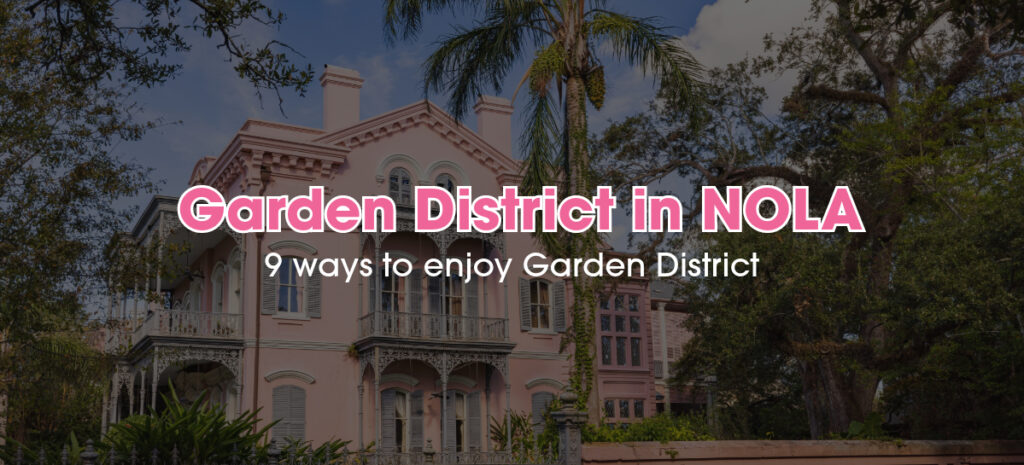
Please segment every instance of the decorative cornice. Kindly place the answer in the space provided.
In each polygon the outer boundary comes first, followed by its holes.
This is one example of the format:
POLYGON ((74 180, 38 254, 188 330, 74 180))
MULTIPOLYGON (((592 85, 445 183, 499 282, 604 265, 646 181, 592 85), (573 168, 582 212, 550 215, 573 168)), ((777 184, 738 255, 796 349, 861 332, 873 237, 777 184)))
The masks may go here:
POLYGON ((284 369, 286 370, 279 370, 271 372, 264 376, 264 379, 269 382, 277 379, 288 378, 292 378, 302 380, 308 384, 312 384, 316 381, 315 377, 305 372, 297 370, 284 369))
POLYGON ((518 173, 520 163, 492 146, 477 134, 458 122, 441 108, 428 101, 421 101, 361 122, 351 127, 323 135, 314 139, 314 142, 335 145, 344 145, 352 149, 366 144, 418 126, 425 126, 437 133, 497 175, 504 173, 518 173))
POLYGON ((419 384, 419 380, 415 377, 407 374, 397 373, 388 373, 390 374, 385 374, 380 377, 380 382, 382 383, 395 382, 407 385, 413 387, 419 384))
POLYGON ((280 249, 291 248, 302 250, 312 255, 316 255, 318 251, 312 246, 303 242, 294 240, 281 240, 273 243, 269 245, 269 249, 276 251, 280 249))
POLYGON ((565 388, 565 384, 557 380, 550 378, 546 378, 540 377, 529 380, 525 383, 526 389, 531 389, 538 386, 546 386, 551 387, 557 390, 561 390, 565 388))

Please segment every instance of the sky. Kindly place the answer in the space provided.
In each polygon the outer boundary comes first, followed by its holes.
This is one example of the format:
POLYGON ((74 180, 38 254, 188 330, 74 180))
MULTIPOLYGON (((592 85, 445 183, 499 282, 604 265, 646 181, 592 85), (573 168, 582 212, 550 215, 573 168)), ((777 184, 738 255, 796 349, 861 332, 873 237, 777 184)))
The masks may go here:
MULTIPOLYGON (((177 197, 185 188, 194 164, 204 156, 218 156, 247 118, 262 119, 320 128, 321 121, 321 94, 318 82, 312 82, 305 96, 285 91, 279 108, 276 96, 265 92, 260 100, 252 87, 235 74, 224 52, 212 41, 197 37, 192 50, 175 59, 184 66, 178 78, 155 88, 141 90, 137 96, 143 117, 161 122, 139 142, 125 143, 115 148, 116 155, 151 168, 154 180, 162 182, 159 192, 177 197)), ((458 25, 471 25, 475 19, 471 11, 428 16, 417 40, 399 42, 389 47, 384 43, 382 3, 375 1, 339 0, 277 1, 274 5, 288 16, 279 30, 252 24, 241 29, 241 35, 255 44, 278 39, 302 54, 293 56, 295 63, 312 65, 317 75, 325 63, 358 70, 366 81, 362 89, 360 114, 363 119, 423 99, 421 66, 438 39, 458 25)), ((605 8, 641 17, 654 17, 706 67, 721 66, 761 52, 765 33, 783 34, 805 21, 811 0, 608 0, 605 8)), ((602 59, 606 67, 607 94, 605 108, 590 115, 591 131, 598 133, 610 122, 645 110, 655 91, 655 81, 638 70, 619 63, 608 55, 602 59)), ((792 84, 792 76, 767 77, 762 83, 770 93, 768 107, 776 107, 792 84)), ((526 66, 520 62, 497 95, 510 98, 526 66)), ((518 111, 513 117, 513 136, 517 141, 523 122, 518 111)), ((431 99, 445 108, 445 95, 431 95, 431 99)), ((136 206, 144 206, 148 198, 132 199, 136 206)), ((471 112, 465 124, 475 127, 471 112)), ((623 242, 621 235, 612 242, 623 242)))

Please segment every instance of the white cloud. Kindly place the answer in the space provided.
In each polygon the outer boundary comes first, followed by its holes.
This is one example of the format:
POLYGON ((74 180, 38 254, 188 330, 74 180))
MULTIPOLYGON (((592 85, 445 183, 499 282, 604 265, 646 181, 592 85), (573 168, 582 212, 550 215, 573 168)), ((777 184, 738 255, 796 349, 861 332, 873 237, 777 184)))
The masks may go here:
MULTIPOLYGON (((680 39, 684 45, 707 68, 719 67, 742 60, 747 57, 761 54, 764 50, 764 39, 767 33, 781 38, 797 26, 813 24, 807 21, 811 11, 811 0, 719 0, 702 8, 692 29, 680 39)), ((787 73, 781 76, 763 78, 758 83, 766 88, 769 97, 765 110, 773 114, 777 112, 783 97, 788 94, 795 82, 796 74, 787 73)))

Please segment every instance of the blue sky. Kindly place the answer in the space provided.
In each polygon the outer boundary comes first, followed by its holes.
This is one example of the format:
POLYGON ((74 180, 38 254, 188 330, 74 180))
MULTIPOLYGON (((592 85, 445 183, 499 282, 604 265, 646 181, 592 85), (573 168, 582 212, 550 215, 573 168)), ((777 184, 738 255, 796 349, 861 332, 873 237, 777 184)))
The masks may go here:
MULTIPOLYGON (((154 178, 164 181, 161 193, 175 196, 183 190, 195 161, 204 156, 217 155, 247 118, 267 119, 314 127, 321 126, 320 86, 313 82, 304 98, 286 91, 282 114, 274 95, 264 93, 262 102, 249 85, 237 77, 214 42, 196 38, 193 50, 177 59, 185 66, 178 78, 160 87, 142 90, 138 96, 145 117, 162 120, 162 124, 139 142, 122 144, 116 150, 120 156, 131 158, 154 169, 154 178)), ((362 93, 361 116, 365 118, 422 99, 421 65, 438 38, 449 32, 454 24, 471 24, 473 13, 431 16, 425 22, 423 31, 418 40, 399 42, 392 47, 384 45, 382 29, 382 9, 379 2, 348 0, 278 2, 276 6, 286 13, 287 19, 280 31, 258 26, 244 28, 243 33, 255 43, 275 39, 289 44, 305 56, 295 56, 296 62, 312 64, 317 74, 324 63, 357 69, 366 80, 362 93)), ((606 59, 609 77, 609 96, 607 109, 593 116, 597 130, 607 121, 641 110, 653 93, 654 81, 637 79, 629 69, 606 59)), ((631 15, 659 17, 672 34, 683 35, 691 28, 705 1, 678 1, 635 0, 609 2, 608 7, 631 15)), ((510 75, 501 96, 510 97, 522 73, 522 66, 510 75)), ((443 106, 446 96, 438 95, 430 98, 443 106)), ((520 120, 517 114, 514 120, 517 134, 520 120)))
MULTIPOLYGON (((205 156, 218 155, 247 118, 256 118, 320 128, 321 120, 321 94, 318 82, 313 82, 304 97, 285 91, 282 114, 275 95, 265 93, 261 102, 252 87, 236 76, 215 42, 194 36, 192 51, 174 58, 184 66, 176 80, 152 89, 143 89, 137 96, 144 118, 162 121, 159 127, 147 133, 142 141, 117 145, 114 153, 153 169, 153 179, 162 182, 160 193, 177 197, 185 188, 195 162, 205 156)), ((375 1, 338 0, 278 1, 273 4, 288 16, 280 30, 256 25, 247 26, 240 32, 255 44, 277 39, 292 46, 304 56, 294 56, 296 63, 312 65, 317 74, 325 63, 356 69, 366 80, 361 95, 361 115, 363 119, 422 99, 421 65, 439 37, 452 31, 453 25, 470 25, 474 19, 472 12, 428 16, 418 39, 386 46, 383 39, 381 2, 375 1)), ((721 66, 761 52, 765 33, 783 34, 805 21, 811 0, 608 0, 605 7, 634 16, 654 17, 707 67, 721 66)), ((591 132, 599 132, 609 122, 644 110, 655 91, 655 81, 638 70, 616 62, 613 57, 602 57, 606 68, 608 92, 604 109, 590 114, 591 132)), ((792 85, 792 76, 767 77, 762 83, 769 91, 769 107, 775 106, 792 85)), ((510 98, 526 66, 523 62, 510 74, 500 95, 510 98)), ((611 240, 618 248, 624 245, 627 228, 618 228, 611 240)), ((518 140, 522 120, 518 112, 513 119, 513 136, 518 140)), ((128 204, 141 208, 149 198, 128 199, 128 204)), ((431 99, 445 107, 444 95, 432 95, 431 99)), ((476 127, 471 114, 466 125, 476 127)))

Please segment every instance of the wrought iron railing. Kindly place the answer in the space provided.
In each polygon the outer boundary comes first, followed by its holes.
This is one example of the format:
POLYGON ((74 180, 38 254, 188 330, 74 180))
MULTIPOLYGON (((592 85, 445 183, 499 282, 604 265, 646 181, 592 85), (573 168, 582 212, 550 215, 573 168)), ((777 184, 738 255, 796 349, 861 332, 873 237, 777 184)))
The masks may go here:
POLYGON ((411 338, 440 339, 474 341, 506 341, 506 331, 507 319, 457 315, 449 315, 428 313, 387 312, 371 312, 359 318, 359 338, 375 336, 411 338))
POLYGON ((146 336, 170 336, 208 338, 237 339, 242 337, 242 314, 185 311, 160 309, 151 312, 135 330, 133 339, 135 344, 146 336))

